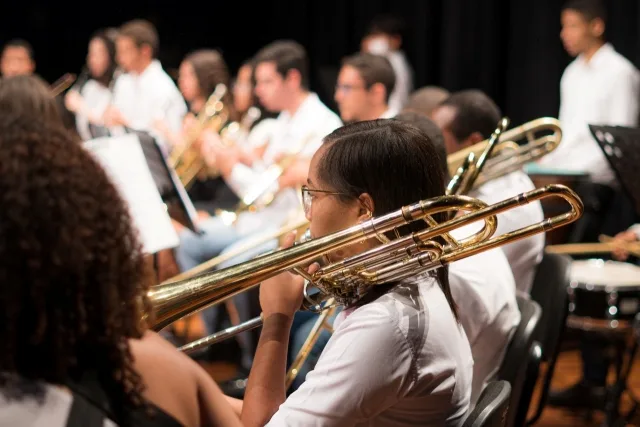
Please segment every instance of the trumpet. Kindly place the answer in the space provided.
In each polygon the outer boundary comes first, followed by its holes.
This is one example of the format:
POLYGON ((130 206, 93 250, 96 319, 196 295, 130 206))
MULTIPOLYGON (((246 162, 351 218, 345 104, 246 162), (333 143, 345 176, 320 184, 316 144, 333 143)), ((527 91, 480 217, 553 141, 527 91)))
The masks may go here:
MULTIPOLYGON (((559 120, 548 117, 544 117, 529 122, 515 128, 502 132, 486 160, 483 172, 477 176, 473 183, 474 187, 519 169, 528 163, 534 161, 555 150, 562 140, 562 132, 559 120), (526 144, 520 145, 516 142, 526 137, 526 144), (546 134, 536 137, 536 133, 546 132, 546 134)), ((474 158, 479 158, 491 143, 491 137, 472 146, 449 155, 447 159, 451 176, 456 176, 465 164, 472 162, 474 158)))
POLYGON ((200 150, 195 147, 197 141, 205 129, 209 128, 219 132, 227 124, 229 113, 222 100, 227 92, 227 87, 223 84, 218 84, 213 92, 209 97, 203 109, 197 116, 197 123, 188 134, 182 146, 176 148, 171 154, 169 159, 169 163, 175 170, 180 180, 185 188, 189 188, 195 178, 207 167, 201 154, 200 150))
MULTIPOLYGON (((548 185, 490 205, 468 196, 443 196, 420 201, 333 234, 308 240, 288 248, 262 255, 247 262, 180 281, 156 285, 149 290, 148 296, 154 307, 155 320, 147 323, 155 330, 160 330, 181 318, 215 304, 256 286, 263 281, 285 271, 292 270, 306 278, 305 297, 308 307, 316 308, 332 297, 338 305, 351 305, 375 286, 431 271, 466 257, 571 223, 582 215, 583 203, 571 189, 561 185, 548 185), (569 211, 499 236, 493 236, 497 227, 497 214, 547 197, 558 197, 569 203, 569 211), (323 255, 370 238, 376 238, 384 243, 370 250, 335 263, 323 266, 313 274, 306 273, 303 268, 323 255), (482 228, 464 239, 442 244, 443 236, 453 230, 480 221, 484 222, 482 228), (426 228, 408 235, 391 239, 386 235, 400 236, 399 228, 415 222, 424 220, 426 228), (433 214, 467 212, 431 226, 433 214), (317 287, 319 296, 311 297, 310 286, 317 287)), ((257 318, 182 347, 182 351, 191 352, 261 325, 263 319, 257 318)))

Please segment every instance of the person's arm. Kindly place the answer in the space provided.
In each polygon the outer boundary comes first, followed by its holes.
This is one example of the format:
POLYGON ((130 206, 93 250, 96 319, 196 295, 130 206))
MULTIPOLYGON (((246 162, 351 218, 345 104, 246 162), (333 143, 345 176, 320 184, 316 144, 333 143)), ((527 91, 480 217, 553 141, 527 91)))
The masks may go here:
MULTIPOLYGON (((264 426, 285 400, 286 394, 285 379, 289 337, 294 315, 302 303, 304 279, 287 272, 263 282, 260 286, 260 303, 264 320, 262 330, 245 392, 241 418, 244 425, 260 427, 264 426)), ((292 246, 295 238, 295 233, 286 238, 284 247, 292 246)))
POLYGON ((606 106, 606 114, 607 120, 603 124, 635 127, 637 125, 640 113, 639 109, 640 87, 640 81, 636 70, 625 70, 625 72, 619 74, 613 81, 613 86, 607 97, 611 100, 606 106))

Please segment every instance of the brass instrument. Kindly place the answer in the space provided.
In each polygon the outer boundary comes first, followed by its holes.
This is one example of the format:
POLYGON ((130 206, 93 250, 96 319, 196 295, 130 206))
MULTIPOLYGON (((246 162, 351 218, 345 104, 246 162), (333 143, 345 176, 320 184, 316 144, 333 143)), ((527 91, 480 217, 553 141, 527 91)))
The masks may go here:
POLYGON ((55 98, 71 86, 76 80, 76 75, 72 73, 66 73, 57 80, 52 84, 50 90, 51 96, 55 98))
POLYGON ((196 143, 205 129, 211 129, 219 133, 228 121, 229 113, 222 100, 227 91, 226 85, 222 84, 218 84, 213 92, 209 97, 204 107, 197 117, 197 123, 189 132, 182 146, 175 148, 172 152, 169 159, 169 163, 176 171, 177 175, 185 188, 189 188, 196 177, 206 169, 206 164, 198 147, 196 147, 196 143))
MULTIPOLYGON (((525 164, 534 161, 555 150, 562 140, 562 132, 559 120, 547 117, 534 120, 512 129, 503 132, 487 161, 483 172, 478 176, 473 185, 477 186, 490 180, 522 168, 525 164), (515 142, 524 138, 527 140, 527 144, 519 145, 515 142), (536 133, 551 132, 552 133, 536 137, 536 133)), ((455 176, 468 159, 471 154, 477 159, 486 149, 491 139, 491 137, 472 146, 449 155, 447 159, 451 176, 455 176)))
MULTIPOLYGON (((148 295, 155 308, 156 319, 150 326, 157 331, 185 316, 221 302, 239 293, 254 287, 264 280, 286 271, 293 270, 307 279, 309 284, 319 288, 321 297, 313 299, 305 285, 305 298, 309 306, 317 306, 331 297, 342 306, 350 304, 373 286, 398 280, 435 269, 466 257, 571 223, 582 215, 583 203, 573 191, 561 185, 551 185, 530 191, 491 205, 467 196, 443 196, 421 201, 330 235, 309 240, 292 247, 265 254, 247 262, 180 281, 153 286, 148 295), (496 215, 508 210, 549 197, 560 197, 570 205, 570 211, 493 238, 497 225, 496 215), (376 238, 387 242, 368 251, 336 263, 326 265, 311 275, 301 269, 325 254, 370 238, 376 238), (460 211, 469 212, 403 237, 388 239, 383 234, 415 221, 426 221, 428 225, 434 214, 460 211), (474 234, 458 242, 440 244, 436 240, 452 230, 483 220, 485 225, 474 234)), ((262 325, 261 317, 184 346, 181 350, 189 352, 208 346, 241 332, 262 325)))
POLYGON ((446 195, 459 194, 467 194, 477 181, 487 162, 498 144, 500 137, 509 125, 509 119, 505 117, 501 119, 500 123, 489 139, 484 149, 476 161, 476 154, 471 152, 460 167, 449 183, 446 190, 446 195))

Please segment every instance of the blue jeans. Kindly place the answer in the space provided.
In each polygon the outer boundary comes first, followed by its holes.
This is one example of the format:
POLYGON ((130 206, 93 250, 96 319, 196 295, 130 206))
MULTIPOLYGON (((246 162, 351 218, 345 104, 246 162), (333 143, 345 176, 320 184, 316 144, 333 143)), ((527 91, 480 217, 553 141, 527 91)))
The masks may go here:
MULTIPOLYGON (((180 245, 176 250, 176 260, 181 271, 186 271, 214 257, 236 251, 238 247, 242 247, 251 243, 251 240, 258 238, 264 233, 271 233, 277 228, 272 226, 262 227, 261 232, 248 235, 244 235, 240 233, 232 226, 225 224, 219 217, 210 217, 199 224, 203 234, 198 235, 187 229, 180 234, 180 245)), ((274 239, 243 251, 238 255, 219 264, 215 269, 222 269, 248 261, 259 255, 277 248, 278 241, 274 239)), ((242 367, 249 369, 251 365, 256 343, 253 342, 251 331, 237 335, 242 350, 241 361, 242 367)), ((240 322, 246 321, 257 314, 252 312, 251 296, 244 291, 231 299, 239 315, 240 322)), ((200 314, 204 324, 207 334, 212 334, 218 331, 220 308, 217 304, 202 310, 200 314)))
MULTIPOLYGON (((300 311, 295 315, 291 333, 292 339, 290 350, 290 365, 301 349, 318 319, 319 315, 315 313, 306 311, 300 311)), ((323 328, 318 339, 312 348, 307 358, 301 367, 288 392, 290 393, 298 389, 305 380, 307 374, 313 370, 318 360, 330 338, 331 334, 323 328)), ((338 308, 332 316, 327 319, 327 323, 332 324, 338 314, 343 308, 338 308)))

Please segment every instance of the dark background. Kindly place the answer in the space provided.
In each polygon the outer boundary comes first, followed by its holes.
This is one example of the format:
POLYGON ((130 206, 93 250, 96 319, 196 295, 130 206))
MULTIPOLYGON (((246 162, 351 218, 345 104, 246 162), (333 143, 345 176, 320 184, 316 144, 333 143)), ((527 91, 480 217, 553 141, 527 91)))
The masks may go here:
MULTIPOLYGON (((560 76, 570 59, 563 50, 559 37, 561 0, 298 0, 263 0, 252 4, 247 1, 182 1, 122 0, 71 2, 4 0, 0 15, 0 44, 13 37, 27 38, 35 47, 38 73, 51 83, 66 72, 78 73, 83 64, 90 35, 98 28, 118 25, 132 18, 147 18, 157 25, 161 41, 160 57, 166 69, 177 68, 182 57, 191 50, 203 47, 220 47, 232 71, 264 45, 277 38, 293 38, 308 48, 311 63, 312 87, 333 109, 332 89, 341 57, 358 50, 360 39, 369 21, 375 14, 391 12, 403 17, 407 24, 404 49, 415 71, 415 86, 440 85, 452 91, 467 88, 480 88, 494 98, 514 125, 545 115, 557 116, 560 76)), ((607 34, 615 49, 640 66, 640 5, 638 0, 610 0, 607 34)))

